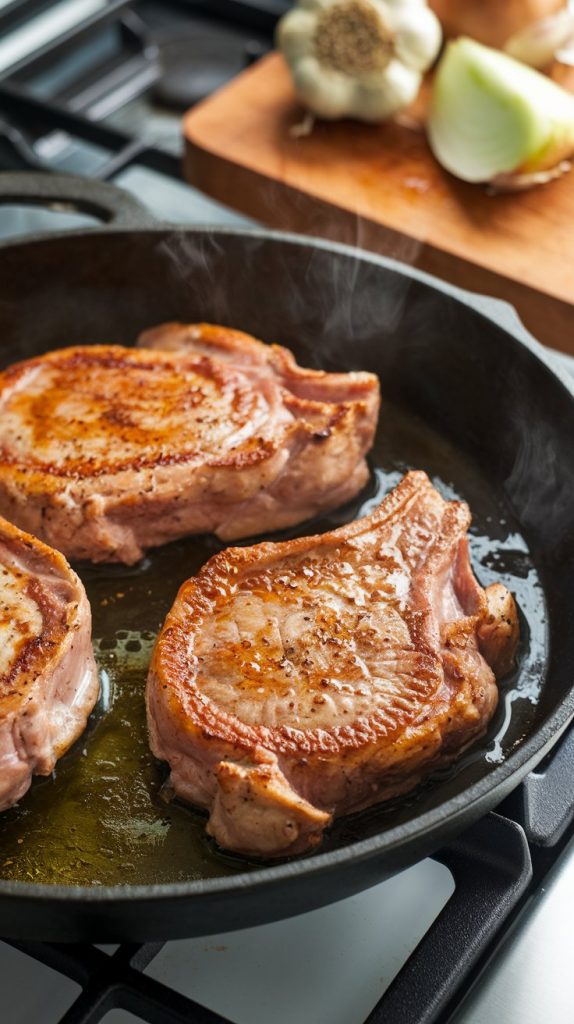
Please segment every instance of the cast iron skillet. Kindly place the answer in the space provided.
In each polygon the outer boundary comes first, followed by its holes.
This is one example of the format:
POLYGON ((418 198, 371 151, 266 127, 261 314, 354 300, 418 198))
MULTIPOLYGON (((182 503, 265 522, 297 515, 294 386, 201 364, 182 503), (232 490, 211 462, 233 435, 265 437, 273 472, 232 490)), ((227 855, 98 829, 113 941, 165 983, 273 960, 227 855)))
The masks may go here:
MULTIPOLYGON (((473 551, 480 554, 477 572, 484 583, 507 572, 515 583, 523 614, 521 665, 514 678, 502 685, 501 711, 484 744, 458 766, 391 810, 377 808, 339 823, 318 854, 268 866, 226 861, 222 876, 153 884, 130 884, 129 866, 116 875, 125 884, 60 885, 47 885, 38 859, 40 883, 0 879, 0 935, 7 937, 78 941, 167 939, 229 930, 297 914, 364 889, 432 852, 502 800, 543 757, 574 714, 574 594, 572 509, 574 505, 574 390, 505 305, 472 296, 397 263, 339 245, 270 232, 191 229, 153 223, 136 202, 112 187, 78 179, 0 174, 0 192, 4 199, 62 204, 97 214, 108 226, 3 245, 0 254, 0 332, 2 365, 64 344, 99 342, 132 343, 138 330, 172 318, 226 323, 292 348, 301 363, 333 369, 364 368, 379 373, 383 392, 381 439, 374 451, 373 482, 362 498, 333 518, 301 528, 300 534, 348 519, 390 486, 413 461, 434 474, 442 487, 468 498, 478 519, 473 551), (488 534, 496 551, 491 553, 480 534, 488 534)), ((157 551, 139 573, 80 568, 92 599, 96 636, 114 629, 153 629, 165 613, 179 583, 218 545, 199 538, 157 551), (122 602, 100 597, 112 588, 127 595, 122 602)), ((22 805, 33 825, 34 808, 52 783, 39 783, 22 805)), ((165 877, 166 861, 161 843, 151 863, 160 879, 165 877)), ((0 833, 0 878, 5 851, 0 833)), ((94 773, 94 790, 107 785, 94 773)))

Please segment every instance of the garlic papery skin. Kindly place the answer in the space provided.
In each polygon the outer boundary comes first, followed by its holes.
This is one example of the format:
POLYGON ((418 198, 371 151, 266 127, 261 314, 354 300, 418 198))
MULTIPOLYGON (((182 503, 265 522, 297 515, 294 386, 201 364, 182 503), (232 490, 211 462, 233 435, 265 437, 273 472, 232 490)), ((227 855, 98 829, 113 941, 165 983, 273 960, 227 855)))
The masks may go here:
POLYGON ((502 48, 508 39, 530 24, 552 15, 564 7, 564 0, 428 0, 431 7, 440 20, 446 38, 469 37, 483 44, 496 48, 502 48))
POLYGON ((504 47, 504 51, 513 58, 538 69, 548 66, 556 57, 560 58, 560 51, 574 42, 574 10, 568 8, 548 17, 537 21, 511 36, 504 47))
POLYGON ((440 24, 424 0, 299 0, 298 4, 280 20, 275 39, 289 66, 297 95, 312 113, 327 120, 350 117, 369 122, 382 122, 414 101, 419 90, 424 72, 433 62, 439 51, 442 39, 440 24))

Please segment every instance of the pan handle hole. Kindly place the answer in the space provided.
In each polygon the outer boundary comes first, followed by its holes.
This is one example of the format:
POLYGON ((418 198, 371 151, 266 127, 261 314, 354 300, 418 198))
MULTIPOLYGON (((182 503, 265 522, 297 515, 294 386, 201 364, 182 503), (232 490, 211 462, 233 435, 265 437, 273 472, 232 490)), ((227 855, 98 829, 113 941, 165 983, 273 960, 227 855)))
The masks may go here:
POLYGON ((53 231, 63 231, 97 226, 101 223, 101 219, 88 213, 81 211, 71 203, 65 202, 58 203, 54 202, 50 207, 21 203, 3 203, 0 207, 0 238, 11 238, 53 231))

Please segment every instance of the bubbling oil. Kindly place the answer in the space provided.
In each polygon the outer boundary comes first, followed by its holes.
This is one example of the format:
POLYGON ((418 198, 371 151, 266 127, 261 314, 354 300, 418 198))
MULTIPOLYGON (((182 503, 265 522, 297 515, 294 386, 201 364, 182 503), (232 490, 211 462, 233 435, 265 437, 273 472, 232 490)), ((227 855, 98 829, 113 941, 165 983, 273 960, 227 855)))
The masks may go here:
MULTIPOLYGON (((201 536, 176 542, 149 553, 136 567, 78 565, 91 602, 96 655, 101 679, 101 696, 84 735, 60 761, 48 779, 37 779, 19 805, 0 815, 0 878, 31 882, 93 886, 182 881, 233 874, 251 867, 243 858, 222 854, 205 834, 205 815, 165 797, 166 768, 153 758, 147 742, 144 696, 146 673, 155 637, 183 579, 195 573, 223 545, 214 538, 201 536)), ((324 851, 373 834, 430 809, 491 771, 531 730, 543 681, 547 649, 546 613, 543 591, 525 539, 504 503, 469 459, 418 419, 385 401, 378 436, 371 456, 372 474, 367 488, 351 503, 334 513, 273 537, 282 539, 331 529, 371 511, 409 468, 425 469, 445 498, 464 498, 473 512, 470 542, 474 571, 483 586, 501 580, 516 596, 521 616, 521 643, 516 671, 501 682, 499 707, 485 737, 449 767, 439 770, 411 795, 336 821, 321 846, 324 851)))

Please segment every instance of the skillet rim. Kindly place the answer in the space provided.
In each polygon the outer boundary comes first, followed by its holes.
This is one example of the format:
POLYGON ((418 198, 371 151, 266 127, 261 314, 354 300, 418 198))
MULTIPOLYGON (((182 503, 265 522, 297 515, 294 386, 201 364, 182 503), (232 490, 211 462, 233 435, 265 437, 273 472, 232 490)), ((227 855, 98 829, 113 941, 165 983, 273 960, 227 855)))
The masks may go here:
MULTIPOLYGON (((206 898, 252 889, 262 889, 290 879, 315 876, 344 866, 372 860, 377 854, 395 853, 428 837, 435 827, 444 829, 458 817, 478 818, 471 809, 478 804, 484 805, 479 813, 485 813, 497 805, 496 792, 506 784, 505 795, 516 787, 507 784, 514 775, 517 786, 558 740, 574 717, 574 681, 549 717, 502 762, 477 781, 434 808, 394 827, 336 849, 228 876, 167 883, 103 886, 77 886, 13 881, 0 878, 0 900, 3 896, 49 903, 106 905, 120 900, 143 901, 190 897, 206 898)), ((258 239, 335 253, 378 266, 420 283, 470 309, 479 319, 495 325, 531 355, 565 390, 574 403, 574 379, 525 328, 512 305, 497 298, 470 292, 398 260, 328 239, 262 228, 229 227, 146 221, 133 227, 114 225, 22 236, 0 241, 0 257, 5 250, 95 236, 157 234, 172 232, 194 235, 258 239)), ((468 821, 461 824, 461 831, 468 825, 468 821)))

